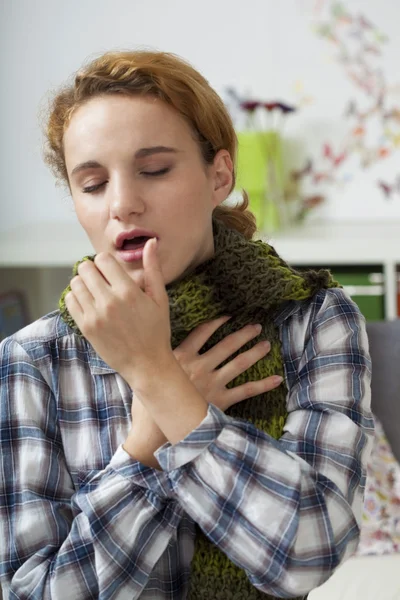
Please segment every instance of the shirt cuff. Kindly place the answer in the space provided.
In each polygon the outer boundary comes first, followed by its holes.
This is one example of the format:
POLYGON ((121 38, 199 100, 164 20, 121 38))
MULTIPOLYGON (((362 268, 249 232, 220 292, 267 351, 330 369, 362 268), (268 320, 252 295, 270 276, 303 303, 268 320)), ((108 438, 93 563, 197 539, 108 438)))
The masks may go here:
POLYGON ((172 445, 168 442, 159 448, 155 453, 155 455, 162 469, 167 472, 177 469, 194 460, 212 443, 213 443, 226 425, 231 422, 231 418, 225 415, 223 411, 209 403, 207 414, 198 427, 191 432, 181 441, 174 445, 172 445))
POLYGON ((111 471, 123 477, 128 479, 134 484, 151 491, 162 498, 171 498, 172 496, 170 484, 166 475, 164 472, 144 465, 140 462, 134 459, 126 452, 121 444, 117 449, 105 471, 111 471))

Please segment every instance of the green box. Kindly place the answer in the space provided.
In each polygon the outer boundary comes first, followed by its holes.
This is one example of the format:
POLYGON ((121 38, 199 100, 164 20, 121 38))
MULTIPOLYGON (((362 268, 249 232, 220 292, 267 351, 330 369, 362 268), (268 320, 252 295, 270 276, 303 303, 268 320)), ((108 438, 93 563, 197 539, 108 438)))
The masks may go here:
POLYGON ((357 305, 367 321, 379 321, 385 319, 385 299, 384 276, 382 272, 378 266, 370 265, 356 267, 320 265, 310 267, 300 266, 295 267, 301 272, 310 268, 318 270, 322 268, 326 268, 330 270, 334 279, 341 284, 343 288, 357 305))
POLYGON ((376 271, 364 270, 360 268, 356 270, 332 270, 332 274, 336 280, 340 283, 355 303, 356 302, 367 321, 375 321, 384 320, 385 316, 385 293, 382 272, 376 271))

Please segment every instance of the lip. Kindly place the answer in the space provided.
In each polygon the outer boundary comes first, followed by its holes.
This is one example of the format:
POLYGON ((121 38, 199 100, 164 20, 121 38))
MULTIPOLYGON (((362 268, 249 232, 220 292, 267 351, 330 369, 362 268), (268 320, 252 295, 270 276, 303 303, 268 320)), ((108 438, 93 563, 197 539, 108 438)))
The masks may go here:
POLYGON ((143 259, 143 250, 144 248, 145 247, 133 250, 118 250, 118 254, 121 260, 128 263, 139 261, 143 259))
MULTIPOLYGON (((152 231, 141 229, 133 229, 133 230, 122 232, 117 236, 115 243, 115 247, 122 252, 122 246, 125 240, 130 238, 145 236, 143 237, 155 238, 159 239, 156 233, 152 231)), ((133 252, 140 252, 135 250, 126 251, 126 254, 133 252)))

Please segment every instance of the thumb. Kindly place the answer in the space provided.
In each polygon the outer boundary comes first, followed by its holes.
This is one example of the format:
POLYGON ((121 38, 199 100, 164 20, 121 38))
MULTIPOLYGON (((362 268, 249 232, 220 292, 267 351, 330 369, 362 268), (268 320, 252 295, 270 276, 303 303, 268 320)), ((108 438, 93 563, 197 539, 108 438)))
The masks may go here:
POLYGON ((144 285, 144 292, 154 300, 160 306, 164 303, 167 295, 166 292, 165 285, 157 250, 157 238, 152 238, 146 242, 143 253, 144 285))

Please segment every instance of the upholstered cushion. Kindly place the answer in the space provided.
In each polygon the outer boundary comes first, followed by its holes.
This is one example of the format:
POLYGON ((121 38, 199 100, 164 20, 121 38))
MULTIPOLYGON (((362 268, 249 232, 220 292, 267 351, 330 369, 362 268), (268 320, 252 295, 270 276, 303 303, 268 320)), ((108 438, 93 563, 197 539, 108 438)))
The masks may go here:
POLYGON ((339 567, 327 582, 310 593, 308 597, 309 600, 400 600, 400 554, 393 555, 352 557, 339 567))
POLYGON ((357 555, 371 555, 400 553, 400 464, 393 455, 388 441, 380 423, 376 418, 375 438, 368 466, 364 505, 359 544, 357 550, 357 555))

